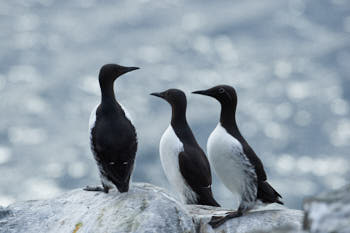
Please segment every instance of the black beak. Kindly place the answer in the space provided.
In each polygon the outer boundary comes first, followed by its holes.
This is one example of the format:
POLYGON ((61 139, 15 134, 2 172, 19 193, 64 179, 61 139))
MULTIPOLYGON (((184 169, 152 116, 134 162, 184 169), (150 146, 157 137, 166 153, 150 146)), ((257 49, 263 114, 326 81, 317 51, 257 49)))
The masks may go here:
POLYGON ((128 67, 128 71, 131 71, 136 70, 141 68, 138 67, 128 67))
POLYGON ((209 96, 213 96, 211 95, 209 90, 200 90, 192 92, 193 94, 197 94, 209 96))
POLYGON ((129 190, 129 182, 125 183, 121 183, 117 185, 116 185, 119 192, 121 193, 128 192, 129 190))
POLYGON ((123 67, 123 68, 120 75, 127 73, 131 71, 133 71, 139 69, 139 67, 123 67))
POLYGON ((149 94, 155 96, 157 97, 164 98, 164 96, 162 92, 156 92, 149 94))

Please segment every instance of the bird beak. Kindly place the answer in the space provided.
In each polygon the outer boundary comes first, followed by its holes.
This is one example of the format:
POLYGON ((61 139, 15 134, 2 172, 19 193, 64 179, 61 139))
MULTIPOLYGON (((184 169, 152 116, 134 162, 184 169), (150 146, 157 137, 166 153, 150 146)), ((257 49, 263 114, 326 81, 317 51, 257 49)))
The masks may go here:
POLYGON ((162 92, 156 92, 149 94, 155 96, 157 97, 164 98, 164 96, 162 92))
POLYGON ((129 188, 129 179, 127 182, 122 182, 117 184, 119 185, 116 185, 119 192, 121 193, 128 192, 129 188))
POLYGON ((123 67, 123 70, 122 70, 120 75, 127 73, 131 71, 139 69, 139 67, 123 67))
POLYGON ((212 96, 210 90, 210 89, 206 90, 200 90, 192 92, 193 94, 197 94, 209 96, 212 96))

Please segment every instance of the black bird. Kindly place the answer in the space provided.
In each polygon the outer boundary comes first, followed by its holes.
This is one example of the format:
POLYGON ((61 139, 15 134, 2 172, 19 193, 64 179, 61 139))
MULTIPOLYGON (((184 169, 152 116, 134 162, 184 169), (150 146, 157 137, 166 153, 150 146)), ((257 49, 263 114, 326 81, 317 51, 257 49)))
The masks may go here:
POLYGON ((282 197, 267 181, 267 177, 263 165, 261 161, 239 131, 236 121, 237 94, 234 88, 226 85, 219 85, 207 90, 195 91, 194 94, 199 94, 212 97, 219 101, 221 105, 221 110, 220 121, 215 129, 211 134, 208 140, 207 147, 210 162, 217 174, 225 185, 232 193, 236 193, 240 196, 241 200, 238 210, 230 213, 223 217, 213 217, 210 223, 213 227, 218 227, 228 219, 240 216, 254 207, 257 202, 260 201, 267 204, 277 202, 275 203, 284 204, 278 199, 282 197))
POLYGON ((193 204, 215 206, 220 206, 213 197, 211 188, 212 180, 210 166, 207 157, 197 142, 186 120, 186 112, 187 102, 185 94, 181 90, 175 89, 170 89, 163 92, 150 94, 164 99, 172 106, 172 112, 171 123, 163 135, 160 142, 160 158, 165 173, 170 183, 179 194, 183 202, 187 204, 193 204))
POLYGON ((99 82, 101 90, 101 103, 95 107, 91 113, 89 124, 90 128, 90 137, 91 149, 99 169, 102 187, 91 187, 87 186, 84 190, 91 191, 102 191, 106 193, 115 185, 120 192, 128 192, 130 177, 132 173, 137 149, 137 135, 134 127, 127 112, 115 98, 114 89, 114 81, 120 76, 128 72, 138 69, 138 67, 126 67, 115 64, 106 64, 100 69, 99 76, 99 82))

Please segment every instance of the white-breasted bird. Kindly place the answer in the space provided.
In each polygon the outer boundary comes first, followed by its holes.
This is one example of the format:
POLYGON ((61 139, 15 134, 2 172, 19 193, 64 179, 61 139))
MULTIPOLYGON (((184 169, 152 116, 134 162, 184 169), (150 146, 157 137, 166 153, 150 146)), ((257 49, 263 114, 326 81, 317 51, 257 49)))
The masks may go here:
POLYGON ((198 144, 186 119, 186 112, 187 102, 185 94, 181 90, 175 89, 170 89, 163 92, 150 94, 168 101, 172 108, 172 112, 171 123, 163 135, 160 141, 160 159, 165 173, 168 180, 178 193, 185 204, 192 204, 216 206, 220 206, 216 201, 213 196, 211 188, 212 180, 211 172, 209 162, 205 154, 198 144))
POLYGON ((238 210, 230 213, 223 217, 214 216, 210 223, 214 227, 218 227, 228 219, 240 216, 254 207, 258 200, 264 203, 275 203, 283 204, 280 200, 281 196, 267 181, 267 177, 263 165, 261 161, 239 131, 236 121, 237 96, 234 88, 227 85, 219 85, 207 90, 195 91, 194 94, 199 94, 209 96, 214 98, 220 102, 221 106, 220 120, 217 126, 208 138, 207 149, 209 160, 215 171, 225 186, 233 193, 237 194, 240 198, 240 204, 238 210))

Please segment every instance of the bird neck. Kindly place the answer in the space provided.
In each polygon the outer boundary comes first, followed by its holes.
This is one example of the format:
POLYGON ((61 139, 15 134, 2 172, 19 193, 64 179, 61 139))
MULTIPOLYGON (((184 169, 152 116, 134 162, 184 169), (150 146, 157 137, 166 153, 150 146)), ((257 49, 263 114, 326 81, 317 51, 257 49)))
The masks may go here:
POLYGON ((228 104, 222 104, 221 107, 220 123, 226 130, 229 133, 233 136, 237 138, 238 138, 242 137, 239 130, 237 126, 236 119, 236 107, 234 104, 233 106, 228 104))
POLYGON ((105 81, 101 82, 100 80, 101 95, 102 99, 102 101, 116 101, 115 97, 114 88, 114 81, 103 80, 105 81))
POLYGON ((198 145, 198 144, 188 124, 186 117, 186 106, 176 106, 176 108, 172 106, 172 112, 171 125, 177 136, 184 145, 198 145))
POLYGON ((172 110, 171 125, 174 127, 181 127, 188 126, 186 116, 186 105, 181 105, 183 106, 172 106, 172 110))

